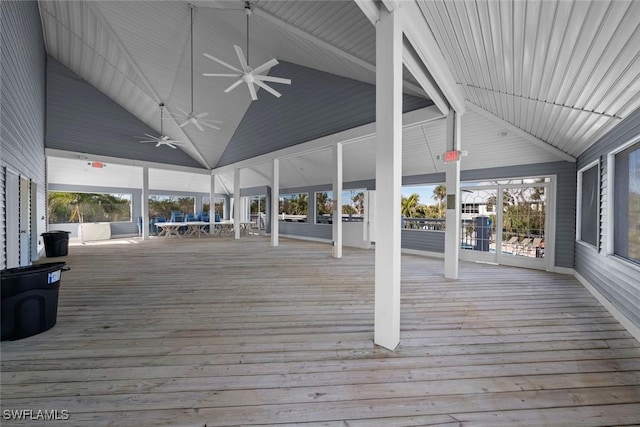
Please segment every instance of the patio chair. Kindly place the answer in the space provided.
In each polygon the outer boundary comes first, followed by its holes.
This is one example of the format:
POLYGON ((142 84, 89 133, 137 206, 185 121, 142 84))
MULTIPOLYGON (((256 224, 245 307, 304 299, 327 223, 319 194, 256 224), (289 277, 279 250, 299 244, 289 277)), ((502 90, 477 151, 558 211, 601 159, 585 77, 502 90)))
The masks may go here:
POLYGON ((519 242, 515 245, 515 254, 519 255, 523 255, 525 250, 527 249, 528 245, 530 245, 532 239, 531 238, 527 238, 525 237, 519 242))
POLYGON ((503 248, 511 247, 511 252, 513 252, 514 248, 514 247, 518 241, 518 236, 512 236, 510 239, 504 242, 503 243, 503 248))
POLYGON ((539 253, 539 248, 541 244, 543 239, 541 238, 534 238, 527 248, 527 253, 534 250, 537 258, 539 253))
POLYGON ((171 214, 170 222, 183 222, 184 220, 184 214, 181 212, 173 211, 171 214))

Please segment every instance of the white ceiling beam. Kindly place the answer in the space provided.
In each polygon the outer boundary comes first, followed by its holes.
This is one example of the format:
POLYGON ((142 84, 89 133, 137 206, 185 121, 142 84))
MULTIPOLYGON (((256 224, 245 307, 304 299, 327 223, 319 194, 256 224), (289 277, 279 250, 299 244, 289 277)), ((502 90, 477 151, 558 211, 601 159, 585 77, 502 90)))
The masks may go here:
POLYGON ((450 106, 461 116, 465 111, 465 99, 463 93, 458 86, 452 74, 421 10, 415 1, 385 0, 394 6, 395 13, 400 13, 402 17, 403 29, 404 34, 413 47, 420 60, 425 66, 437 86, 446 98, 450 106))
MULTIPOLYGON (((107 20, 100 11, 98 6, 95 6, 93 2, 84 2, 85 6, 93 13, 98 21, 109 35, 110 38, 121 51, 129 64, 147 87, 152 92, 151 97, 155 97, 154 101, 157 108, 159 101, 164 102, 147 77, 142 71, 120 38, 112 28, 107 20)), ((181 136, 173 139, 186 140, 192 150, 182 150, 189 155, 195 156, 195 160, 211 170, 211 166, 202 154, 197 147, 179 125, 176 119, 169 113, 170 120, 175 124, 174 133, 177 133, 181 136)), ((92 50, 98 54, 92 46, 92 50)), ((175 70, 176 75, 179 70, 175 70)), ((123 71, 122 75, 127 75, 123 71)))
POLYGON ((536 146, 549 152, 557 156, 561 159, 570 162, 576 162, 576 158, 545 141, 540 139, 533 135, 519 128, 503 119, 480 107, 468 101, 467 100, 466 106, 469 110, 474 112, 494 123, 504 128, 508 131, 520 137, 536 146))
MULTIPOLYGON (((252 5, 252 10, 255 15, 261 17, 291 33, 310 42, 367 70, 375 74, 376 70, 375 65, 370 63, 323 40, 305 31, 254 5, 252 5)), ((423 89, 409 82, 403 82, 403 87, 417 94, 423 94, 423 89)))
POLYGON ((356 4, 357 4, 373 25, 377 25, 380 19, 379 3, 375 0, 354 0, 356 4))
POLYGON ((129 166, 149 167, 151 169, 156 169, 183 172, 207 175, 211 173, 209 169, 199 168, 146 161, 99 155, 49 148, 45 148, 45 155, 51 157, 65 158, 70 159, 79 160, 96 161, 108 164, 115 164, 129 166))
MULTIPOLYGON (((278 150, 238 162, 215 169, 213 173, 217 175, 232 172, 235 167, 246 168, 262 163, 269 162, 275 158, 283 158, 297 156, 329 147, 337 143, 342 143, 346 144, 362 140, 363 139, 375 136, 376 123, 373 122, 320 138, 278 150)), ((436 106, 430 106, 403 114, 403 129, 409 129, 442 118, 442 114, 436 106)))
POLYGON ((435 104, 445 117, 448 115, 450 110, 449 104, 444 95, 438 87, 431 76, 417 56, 410 44, 405 41, 403 44, 403 60, 404 64, 425 91, 429 97, 435 104))

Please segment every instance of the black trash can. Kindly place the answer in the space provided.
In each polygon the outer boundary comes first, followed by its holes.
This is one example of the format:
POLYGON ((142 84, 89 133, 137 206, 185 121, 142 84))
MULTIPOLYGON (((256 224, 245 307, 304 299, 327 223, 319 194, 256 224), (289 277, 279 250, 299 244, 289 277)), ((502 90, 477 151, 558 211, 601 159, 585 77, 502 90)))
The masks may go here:
POLYGON ((0 272, 1 326, 1 340, 17 340, 38 334, 52 328, 56 323, 61 272, 69 269, 64 262, 56 262, 6 269, 0 272))
POLYGON ((66 231, 51 231, 40 234, 43 236, 45 251, 47 257, 52 257, 67 256, 68 252, 68 248, 69 236, 70 232, 66 231))

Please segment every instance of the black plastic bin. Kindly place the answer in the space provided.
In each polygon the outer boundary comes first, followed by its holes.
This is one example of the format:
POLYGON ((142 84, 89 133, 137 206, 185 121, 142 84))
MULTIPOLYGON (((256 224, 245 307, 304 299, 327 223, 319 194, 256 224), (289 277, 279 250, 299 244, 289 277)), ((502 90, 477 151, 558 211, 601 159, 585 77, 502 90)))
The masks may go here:
POLYGON ((0 275, 1 322, 1 340, 17 340, 38 334, 52 328, 56 323, 61 272, 69 269, 64 262, 55 262, 1 270, 0 275))
POLYGON ((67 256, 68 252, 68 248, 69 236, 70 232, 66 231, 52 231, 43 233, 42 234, 44 242, 46 257, 52 257, 67 256))

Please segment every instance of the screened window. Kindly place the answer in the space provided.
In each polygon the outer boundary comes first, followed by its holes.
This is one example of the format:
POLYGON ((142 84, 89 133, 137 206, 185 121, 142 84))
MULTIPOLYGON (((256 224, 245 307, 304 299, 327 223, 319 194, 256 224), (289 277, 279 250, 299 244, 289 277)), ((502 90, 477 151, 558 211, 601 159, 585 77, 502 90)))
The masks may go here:
POLYGON ((281 194, 279 197, 279 220, 286 222, 293 222, 306 223, 308 215, 308 193, 298 193, 296 194, 281 194))
POLYGON ((195 214, 195 197, 191 196, 177 196, 151 195, 148 202, 149 208, 149 218, 163 217, 167 219, 171 218, 173 214, 180 213, 184 215, 189 214, 195 214))
POLYGON ((614 196, 614 254, 640 264, 640 143, 636 143, 615 155, 614 196))
MULTIPOLYGON (((224 217, 224 205, 225 199, 223 198, 215 198, 215 211, 221 219, 222 218, 224 217)), ((206 196, 202 198, 203 202, 203 213, 208 214, 210 211, 210 197, 206 196)))
POLYGON ((127 222, 131 221, 131 194, 98 193, 49 192, 48 197, 48 216, 50 224, 96 222, 127 222))
POLYGON ((578 172, 579 194, 578 206, 579 210, 578 215, 579 224, 578 229, 578 240, 589 244, 598 247, 599 224, 599 169, 598 164, 594 164, 578 172))
MULTIPOLYGON (((348 190, 343 190, 342 197, 342 222, 363 222, 365 211, 364 206, 366 189, 350 189, 348 190)), ((316 224, 331 224, 333 221, 333 214, 332 209, 333 195, 333 191, 315 192, 316 206, 316 224)))

